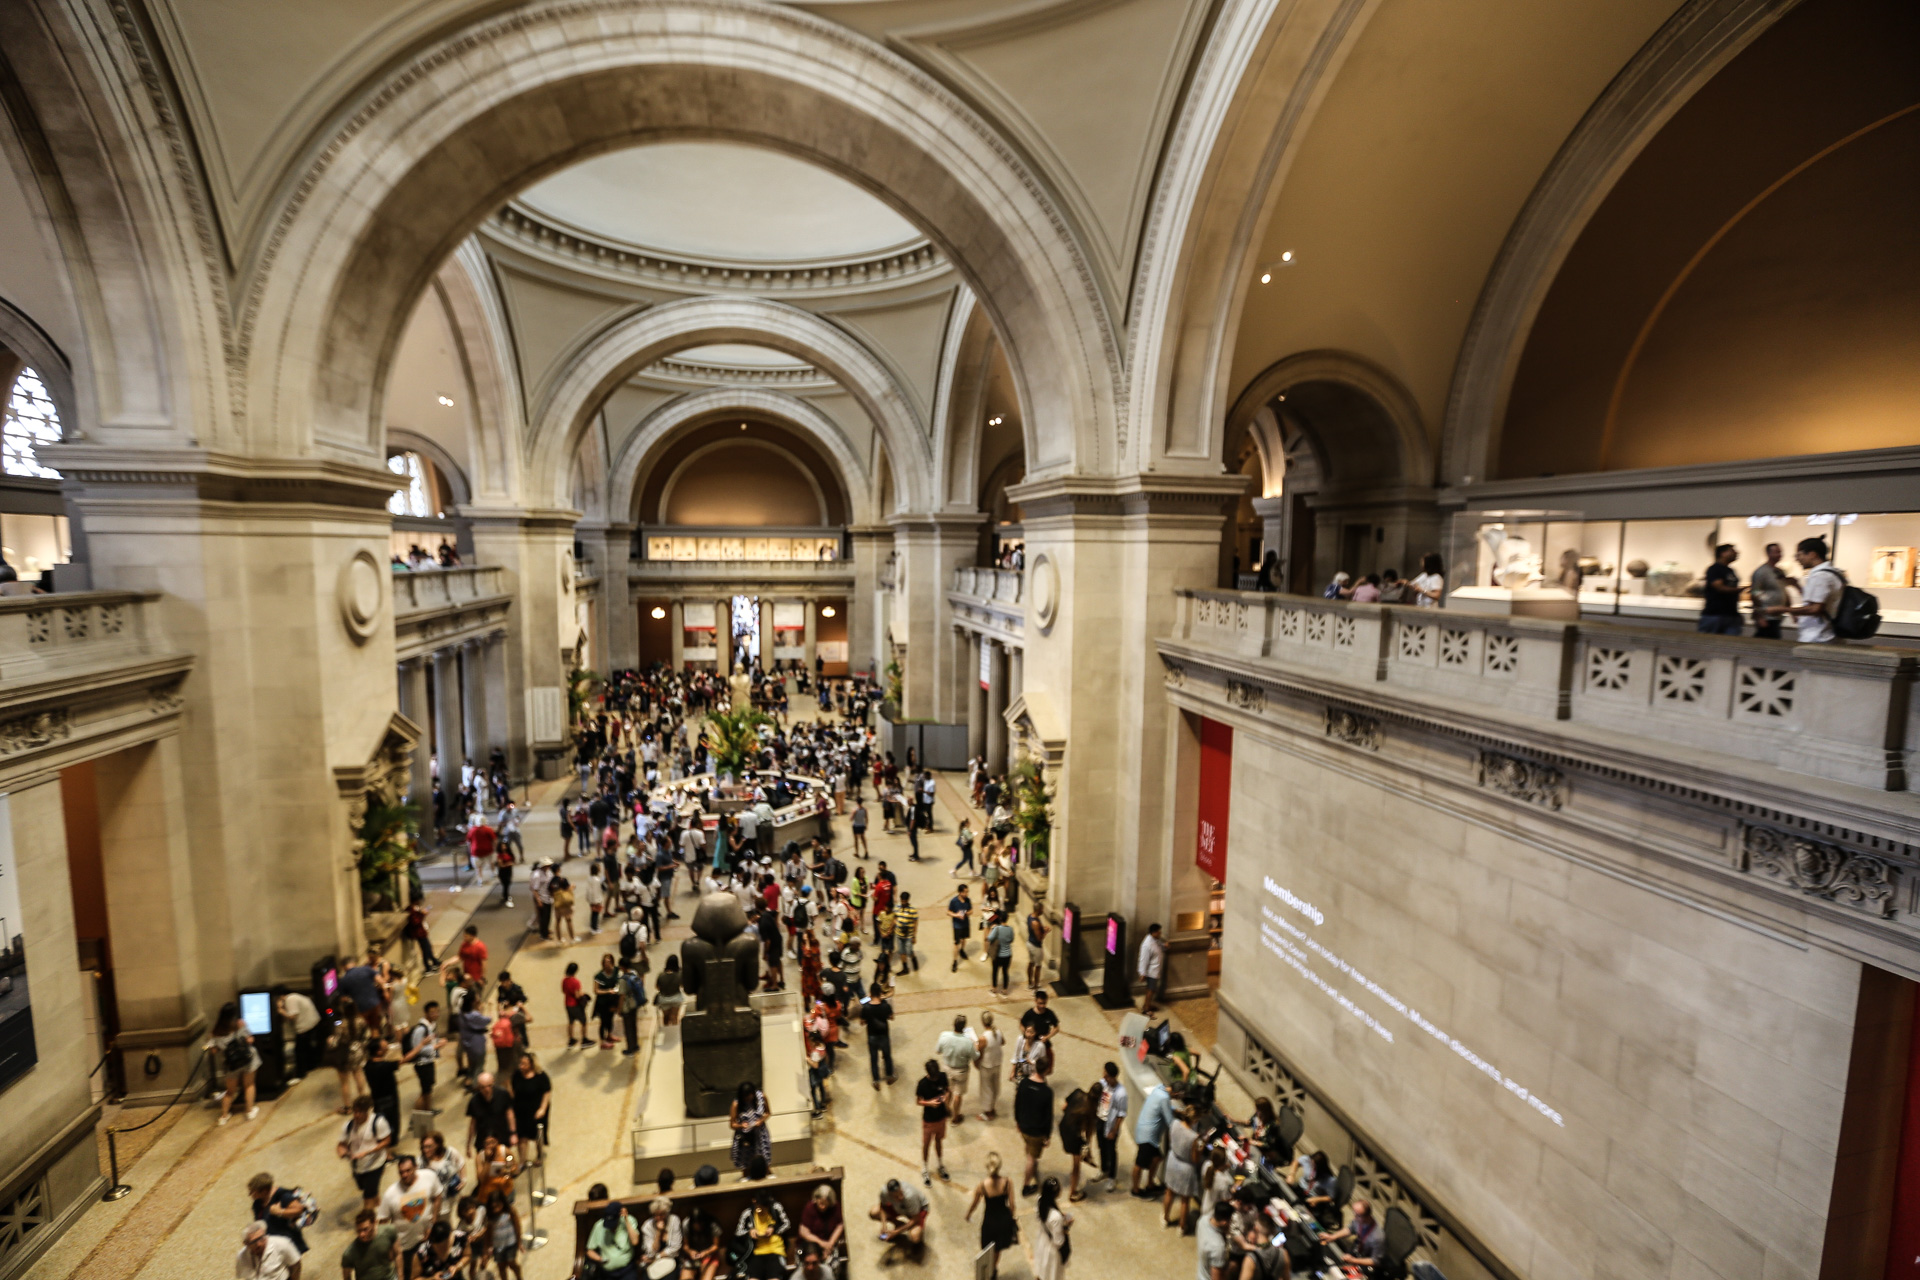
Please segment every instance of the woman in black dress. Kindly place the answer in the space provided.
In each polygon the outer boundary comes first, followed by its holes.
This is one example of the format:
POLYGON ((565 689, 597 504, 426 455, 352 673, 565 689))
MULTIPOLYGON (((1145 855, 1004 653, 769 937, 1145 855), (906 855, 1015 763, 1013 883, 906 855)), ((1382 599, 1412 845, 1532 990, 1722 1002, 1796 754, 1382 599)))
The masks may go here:
POLYGON ((1014 1247, 1018 1236, 1017 1220, 1011 1208, 1011 1183, 1001 1172, 1001 1158, 996 1151, 989 1151, 985 1158, 987 1176, 975 1187, 965 1218, 970 1221, 975 1208, 985 1204, 980 1231, 980 1248, 995 1250, 993 1275, 997 1276, 998 1257, 1001 1251, 1014 1247))
POLYGON ((552 1093, 550 1078, 540 1067, 534 1054, 530 1051, 522 1054, 511 1082, 513 1111, 523 1167, 543 1163, 552 1093))
POLYGON ((613 954, 603 954, 600 970, 595 973, 593 981, 594 996, 593 1013, 599 1028, 599 1047, 605 1051, 614 1048, 613 1022, 619 1006, 619 975, 613 954))

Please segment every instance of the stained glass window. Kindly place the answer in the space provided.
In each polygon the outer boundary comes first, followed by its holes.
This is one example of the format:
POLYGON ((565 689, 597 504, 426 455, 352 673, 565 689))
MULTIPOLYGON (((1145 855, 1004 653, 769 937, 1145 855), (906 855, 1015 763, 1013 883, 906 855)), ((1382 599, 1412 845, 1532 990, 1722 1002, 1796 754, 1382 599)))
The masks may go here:
POLYGON ((33 369, 27 367, 18 374, 5 412, 4 427, 0 432, 0 468, 10 475, 55 479, 61 478, 59 472, 39 462, 36 452, 39 446, 60 442, 63 433, 57 410, 43 382, 33 369))

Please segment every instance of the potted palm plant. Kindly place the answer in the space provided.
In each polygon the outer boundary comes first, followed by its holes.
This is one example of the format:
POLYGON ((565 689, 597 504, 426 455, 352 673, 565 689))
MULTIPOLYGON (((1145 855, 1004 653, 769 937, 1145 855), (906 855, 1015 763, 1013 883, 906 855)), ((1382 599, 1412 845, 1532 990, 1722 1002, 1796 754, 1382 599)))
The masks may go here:
POLYGON ((415 882, 412 867, 418 856, 415 839, 419 826, 419 812, 411 805, 370 803, 354 832, 357 845, 356 861, 359 871, 364 912, 400 910, 404 904, 401 884, 403 877, 410 886, 415 882))
POLYGON ((728 774, 738 779, 749 766, 757 766, 761 744, 759 728, 772 724, 771 718, 764 713, 749 706, 742 706, 735 709, 711 712, 707 715, 702 740, 713 761, 716 772, 728 774))
POLYGON ((1037 874, 1044 874, 1049 859, 1052 822, 1051 803, 1054 791, 1046 784, 1043 762, 1029 755, 1021 759, 1013 768, 1011 784, 1014 795, 1013 814, 1014 824, 1020 835, 1027 868, 1037 874))

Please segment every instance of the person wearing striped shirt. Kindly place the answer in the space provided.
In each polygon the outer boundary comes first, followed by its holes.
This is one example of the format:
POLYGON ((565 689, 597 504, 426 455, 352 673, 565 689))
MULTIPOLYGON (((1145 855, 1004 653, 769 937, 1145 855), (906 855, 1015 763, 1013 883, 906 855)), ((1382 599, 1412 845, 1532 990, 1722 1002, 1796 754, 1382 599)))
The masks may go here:
POLYGON ((899 905, 893 910, 895 935, 895 955, 901 971, 905 972, 909 967, 914 971, 918 970, 918 961, 914 949, 919 913, 911 904, 911 894, 903 890, 899 896, 899 905))

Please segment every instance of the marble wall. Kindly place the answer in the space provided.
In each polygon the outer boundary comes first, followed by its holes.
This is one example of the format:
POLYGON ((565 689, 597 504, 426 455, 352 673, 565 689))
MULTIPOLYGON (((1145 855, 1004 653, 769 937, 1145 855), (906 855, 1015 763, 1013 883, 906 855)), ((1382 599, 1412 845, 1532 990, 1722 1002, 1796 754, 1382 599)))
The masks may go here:
POLYGON ((1819 1274, 1862 967, 1728 912, 1652 890, 1409 790, 1384 790, 1358 775, 1246 729, 1236 734, 1222 1004, 1362 1128, 1518 1274, 1538 1279, 1563 1276, 1811 1277, 1819 1274))

